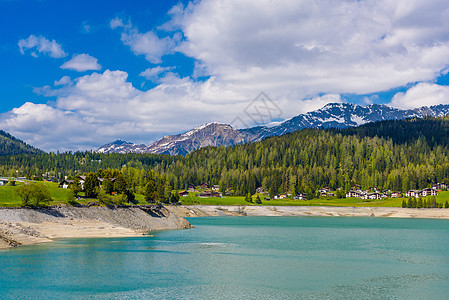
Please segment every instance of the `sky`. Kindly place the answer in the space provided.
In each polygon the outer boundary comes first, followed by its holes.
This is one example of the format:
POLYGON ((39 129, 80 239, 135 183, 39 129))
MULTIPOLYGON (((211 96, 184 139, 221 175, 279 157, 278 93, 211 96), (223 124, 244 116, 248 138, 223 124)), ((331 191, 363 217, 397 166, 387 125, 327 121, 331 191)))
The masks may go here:
POLYGON ((404 109, 449 103, 449 2, 445 0, 340 1, 324 0, 282 0, 114 1, 0 0, 0 128, 32 145, 47 151, 71 151, 95 149, 104 144, 119 139, 131 142, 149 144, 165 135, 181 133, 208 122, 228 123, 237 128, 284 120, 335 102, 348 102, 363 105, 378 103, 404 109), (277 112, 262 120, 254 120, 246 111, 261 95, 277 112))

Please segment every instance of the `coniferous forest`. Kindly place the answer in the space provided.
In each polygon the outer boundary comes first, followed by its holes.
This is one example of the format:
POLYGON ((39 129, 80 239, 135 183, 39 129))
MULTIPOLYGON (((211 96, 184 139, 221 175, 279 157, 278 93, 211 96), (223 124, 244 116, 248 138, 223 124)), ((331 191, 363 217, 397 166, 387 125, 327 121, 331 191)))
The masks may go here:
POLYGON ((185 156, 175 156, 148 154, 105 154, 89 152, 63 153, 58 154, 52 153, 9 155, 0 157, 0 173, 4 176, 24 176, 34 178, 44 175, 55 176, 58 180, 66 176, 72 178, 79 174, 116 169, 121 170, 130 188, 144 187, 147 183, 146 178, 153 178, 157 175, 159 180, 165 179, 166 185, 178 190, 184 189, 190 184, 198 185, 202 183, 219 184, 222 191, 232 190, 237 195, 255 194, 256 188, 261 187, 272 195, 280 193, 293 193, 304 192, 312 197, 319 188, 325 186, 347 190, 354 184, 360 184, 363 190, 371 186, 396 191, 402 191, 427 187, 438 182, 448 182, 449 174, 449 118, 445 117, 380 122, 367 124, 356 128, 323 130, 319 129, 306 129, 279 137, 272 137, 260 142, 229 147, 209 147, 197 150, 185 156))

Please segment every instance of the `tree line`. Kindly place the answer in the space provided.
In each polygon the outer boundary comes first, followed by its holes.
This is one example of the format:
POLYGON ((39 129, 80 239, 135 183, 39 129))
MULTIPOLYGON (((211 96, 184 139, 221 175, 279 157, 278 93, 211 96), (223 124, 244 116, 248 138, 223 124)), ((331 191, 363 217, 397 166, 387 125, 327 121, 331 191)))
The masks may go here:
POLYGON ((146 189, 149 200, 152 195, 165 201, 170 198, 170 191, 186 189, 189 184, 198 185, 202 183, 219 184, 222 192, 231 191, 236 195, 254 194, 257 188, 261 187, 272 196, 281 193, 307 193, 309 198, 315 197, 318 189, 325 186, 347 190, 354 184, 360 184, 364 190, 371 186, 396 191, 424 188, 438 182, 449 182, 449 133, 449 119, 445 117, 380 122, 354 128, 325 130, 321 129, 306 129, 278 137, 271 137, 259 142, 228 147, 208 147, 197 150, 185 156, 175 156, 148 154, 108 154, 85 152, 54 154, 24 155, 6 156, 0 157, 0 174, 22 174, 26 176, 41 176, 46 173, 59 178, 66 175, 70 177, 83 173, 95 172, 100 177, 106 177, 102 170, 116 170, 122 173, 128 187, 134 192, 143 193, 146 189))

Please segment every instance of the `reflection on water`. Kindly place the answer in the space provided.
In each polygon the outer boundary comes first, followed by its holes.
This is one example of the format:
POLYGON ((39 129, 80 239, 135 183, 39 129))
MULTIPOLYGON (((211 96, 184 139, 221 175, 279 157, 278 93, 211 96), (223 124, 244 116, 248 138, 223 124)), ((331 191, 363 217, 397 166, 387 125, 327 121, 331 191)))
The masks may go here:
POLYGON ((280 299, 305 298, 311 299, 410 298, 445 298, 448 291, 449 273, 447 253, 449 246, 449 221, 443 220, 319 217, 215 217, 211 218, 190 219, 196 228, 188 230, 158 232, 151 236, 132 238, 82 239, 60 240, 53 243, 0 251, 0 280, 1 298, 72 298, 89 297, 95 299, 148 299, 153 298, 174 299, 280 299))

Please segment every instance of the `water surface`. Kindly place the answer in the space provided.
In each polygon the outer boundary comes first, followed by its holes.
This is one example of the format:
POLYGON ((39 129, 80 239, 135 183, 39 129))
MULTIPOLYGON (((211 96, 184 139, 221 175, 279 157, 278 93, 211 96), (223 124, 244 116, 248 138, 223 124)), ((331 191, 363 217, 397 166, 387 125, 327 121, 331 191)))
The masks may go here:
POLYGON ((196 228, 188 230, 167 231, 152 233, 153 236, 134 238, 76 239, 60 240, 53 243, 0 251, 0 298, 49 298, 134 299, 138 298, 181 299, 272 299, 313 298, 346 299, 377 298, 446 299, 449 292, 449 221, 441 220, 338 217, 212 217, 188 219, 196 228))

